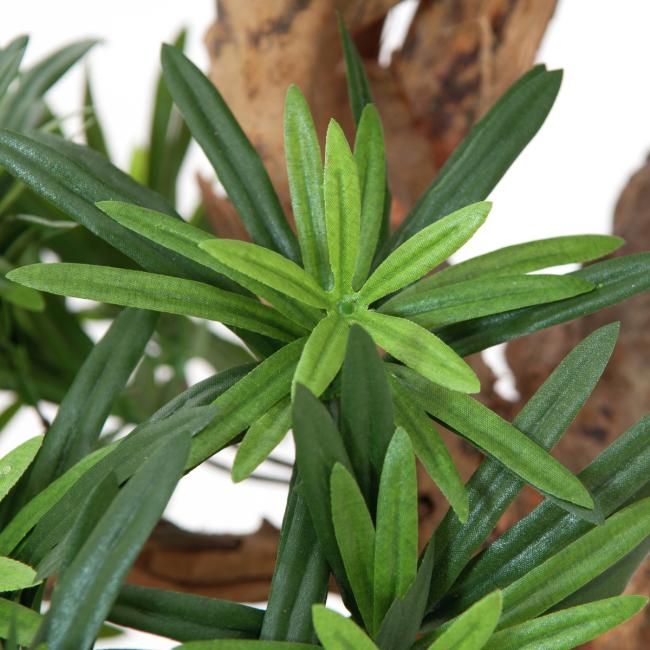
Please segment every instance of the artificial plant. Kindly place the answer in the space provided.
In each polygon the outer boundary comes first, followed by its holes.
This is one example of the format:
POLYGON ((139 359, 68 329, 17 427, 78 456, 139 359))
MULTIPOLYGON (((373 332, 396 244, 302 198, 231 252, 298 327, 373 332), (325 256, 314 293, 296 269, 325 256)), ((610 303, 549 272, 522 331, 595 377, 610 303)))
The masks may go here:
MULTIPOLYGON (((542 123, 559 88, 560 75, 538 66, 520 79, 471 132, 396 232, 387 232, 389 207, 381 124, 354 47, 343 29, 353 111, 358 125, 353 149, 336 123, 328 128, 324 164, 308 108, 297 87, 289 89, 285 115, 285 139, 296 237, 257 154, 215 88, 177 47, 163 47, 163 78, 188 127, 206 153, 255 243, 219 239, 181 219, 159 193, 143 188, 86 148, 33 134, 0 131, 0 163, 30 189, 143 268, 76 263, 36 264, 10 271, 7 280, 36 290, 127 306, 84 362, 46 437, 14 452, 22 459, 7 481, 0 552, 12 569, 14 598, 0 601, 3 634, 24 645, 46 643, 48 648, 88 648, 106 619, 188 641, 187 648, 308 647, 345 648, 570 647, 628 618, 644 604, 642 598, 616 597, 622 581, 597 583, 604 571, 629 572, 650 534, 646 479, 649 425, 641 420, 577 478, 549 454, 595 385, 614 346, 616 325, 597 330, 564 360, 511 424, 468 395, 479 390, 478 380, 462 357, 486 347, 603 308, 648 287, 648 253, 607 260, 564 275, 530 275, 554 265, 595 260, 620 246, 619 238, 594 235, 554 238, 503 249, 427 275, 478 230, 488 213, 487 194, 542 123), (210 599, 120 585, 181 475, 229 444, 240 443, 232 475, 241 481, 267 456, 291 427, 296 444, 296 459, 268 607, 265 611, 210 599), (230 369, 185 390, 138 425, 126 438, 112 442, 99 438, 110 404, 88 383, 110 364, 138 358, 156 323, 155 311, 211 319, 233 327, 258 361, 230 369), (448 498, 451 509, 418 560, 415 456, 448 498), (545 502, 514 529, 472 560, 497 520, 525 483, 543 494, 545 502), (467 484, 463 484, 431 418, 461 435, 488 457, 467 484), (321 609, 332 573, 354 622, 321 609), (39 615, 46 577, 59 576, 47 615, 39 615)), ((111 395, 129 378, 115 375, 111 395)))

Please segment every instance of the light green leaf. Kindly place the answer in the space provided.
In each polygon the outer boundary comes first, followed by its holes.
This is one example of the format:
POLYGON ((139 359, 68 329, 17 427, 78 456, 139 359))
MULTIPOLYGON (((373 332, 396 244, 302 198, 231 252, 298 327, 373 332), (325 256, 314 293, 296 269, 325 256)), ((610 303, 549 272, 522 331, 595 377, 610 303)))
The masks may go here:
POLYGON ((289 397, 281 400, 272 407, 262 416, 253 423, 244 437, 238 449, 232 469, 232 477, 235 482, 241 481, 248 477, 267 457, 279 443, 291 427, 291 403, 289 397))
POLYGON ((502 605, 502 595, 500 591, 496 591, 486 596, 453 621, 440 637, 429 646, 428 650, 481 650, 492 635, 500 617, 502 605))
POLYGON ((325 154, 324 181, 323 187, 329 257, 334 283, 332 290, 334 297, 338 298, 351 293, 359 249, 361 200, 358 174, 356 162, 341 128, 335 121, 331 120, 327 132, 325 154))
POLYGON ((562 75, 561 71, 548 71, 541 65, 537 65, 520 78, 510 88, 472 129, 456 149, 384 248, 384 256, 414 234, 435 221, 465 205, 485 199, 520 153, 539 130, 551 108, 559 90, 562 75))
POLYGON ((382 226, 386 188, 386 165, 383 134, 379 113, 373 105, 369 104, 363 110, 356 136, 354 148, 354 156, 357 164, 361 199, 360 232, 359 252, 352 287, 357 290, 362 286, 368 275, 376 250, 382 226))
POLYGON ((572 276, 538 275, 524 275, 512 276, 500 275, 494 278, 490 276, 410 293, 399 294, 380 307, 382 312, 407 318, 429 329, 457 322, 528 306, 561 300, 591 291, 595 285, 572 276))
POLYGON ((637 614, 647 604, 648 598, 640 596, 622 596, 598 601, 568 609, 527 621, 494 634, 483 650, 569 650, 589 641, 614 628, 637 614))
POLYGON ((493 457, 533 486, 561 499, 588 508, 593 508, 593 501, 587 490, 577 478, 546 451, 519 430, 473 398, 432 383, 407 368, 393 366, 392 370, 417 402, 435 418, 470 441, 479 448, 493 457))
MULTIPOLYGON (((336 462, 331 474, 331 510, 335 534, 347 576, 356 602, 367 629, 374 629, 373 620, 373 600, 374 586, 373 569, 375 561, 375 529, 363 497, 355 480, 342 464, 336 462)), ((391 544, 396 540, 392 538, 387 542, 391 544)))
POLYGON ((622 558, 650 534, 650 498, 645 498, 621 510, 608 518, 604 524, 588 532, 547 560, 534 568, 503 590, 503 614, 498 628, 509 627, 541 614, 587 583, 622 558))
POLYGON ((163 45, 161 56, 164 78, 170 93, 186 121, 193 135, 206 154, 255 243, 279 252, 296 263, 300 257, 297 241, 289 225, 262 161, 212 82, 181 52, 173 46, 163 45))
POLYGON ((390 354, 415 370, 431 381, 456 391, 471 392, 478 392, 480 388, 479 380, 469 365, 437 337, 420 326, 407 320, 375 312, 369 311, 357 314, 354 318, 369 332, 377 344, 390 354))
POLYGON ((0 461, 0 503, 10 490, 24 473, 32 462, 43 442, 43 436, 36 436, 26 441, 3 457, 0 461))
POLYGON ((100 266, 65 263, 52 264, 36 264, 13 270, 8 275, 12 280, 21 284, 59 295, 71 296, 126 306, 192 316, 218 321, 284 341, 290 341, 304 333, 297 326, 274 310, 250 298, 222 290, 196 281, 139 271, 100 266))
POLYGON ((301 383, 318 397, 328 386, 338 373, 343 363, 349 331, 349 324, 337 314, 330 314, 319 322, 308 338, 296 370, 293 383, 294 391, 296 383, 301 383))
POLYGON ((41 294, 34 290, 9 281, 0 276, 0 298, 18 307, 32 311, 41 312, 45 309, 45 302, 41 294))
POLYGON ((282 255, 251 243, 234 240, 212 238, 199 244, 200 248, 208 253, 222 264, 257 281, 308 305, 319 308, 326 308, 329 302, 324 290, 317 284, 316 280, 299 266, 282 255))
POLYGON ((295 301, 265 284, 237 271, 221 262, 200 247, 201 242, 214 240, 213 236, 203 230, 171 216, 133 204, 114 201, 98 202, 97 207, 121 225, 157 244, 216 272, 214 285, 233 291, 241 291, 238 286, 244 287, 274 306, 290 319, 310 329, 317 320, 317 311, 295 301), (219 278, 222 274, 234 282, 230 282, 225 278, 219 278))
POLYGON ((16 638, 17 642, 23 646, 30 646, 35 635, 42 621, 42 616, 33 610, 13 601, 8 600, 4 598, 0 598, 0 638, 8 639, 12 633, 12 629, 15 630, 16 638))
POLYGON ((175 647, 173 650, 312 650, 320 646, 309 644, 280 641, 252 640, 226 639, 228 640, 219 640, 191 641, 175 647))
POLYGON ((36 571, 31 567, 23 563, 8 557, 0 557, 0 592, 6 592, 19 590, 28 588, 36 584, 36 571))
POLYGON ((328 262, 328 256, 324 201, 322 188, 323 170, 320 147, 312 116, 306 101, 299 88, 293 84, 287 91, 284 118, 284 139, 286 163, 294 217, 296 224, 304 268, 326 289, 331 283, 331 273, 328 262))
POLYGON ((312 609, 315 628, 319 639, 326 650, 377 650, 377 647, 354 622, 338 613, 328 609, 322 605, 314 605, 312 609))
MULTIPOLYGON (((387 450, 380 481, 377 503, 377 519, 374 554, 374 622, 371 629, 377 631, 393 601, 397 598, 403 598, 416 576, 418 560, 418 517, 416 469, 412 446, 406 431, 398 427, 387 450)), ((352 522, 357 519, 352 515, 352 522)))
POLYGON ((217 417, 203 430, 193 438, 190 455, 186 469, 190 469, 210 457, 230 442, 236 436, 249 427, 279 401, 290 394, 291 384, 300 355, 305 344, 305 339, 299 339, 281 348, 262 362, 218 397, 214 402, 218 409, 217 417))
POLYGON ((408 391, 396 381, 393 385, 393 397, 395 405, 397 423, 407 431, 411 439, 415 453, 422 463, 427 473, 440 489, 452 507, 461 522, 465 522, 468 517, 469 506, 467 492, 453 460, 439 433, 427 415, 411 397, 408 391))
POLYGON ((368 305, 383 297, 411 284, 436 267, 469 240, 486 219, 491 207, 490 202, 480 202, 462 208, 425 228, 414 235, 386 258, 375 270, 359 292, 359 302, 368 305))
POLYGON ((412 287, 413 291, 421 291, 493 275, 498 276, 528 273, 560 265, 590 261, 604 256, 619 248, 625 241, 619 237, 608 235, 577 235, 556 237, 528 242, 505 247, 464 261, 447 267, 422 280, 412 287))

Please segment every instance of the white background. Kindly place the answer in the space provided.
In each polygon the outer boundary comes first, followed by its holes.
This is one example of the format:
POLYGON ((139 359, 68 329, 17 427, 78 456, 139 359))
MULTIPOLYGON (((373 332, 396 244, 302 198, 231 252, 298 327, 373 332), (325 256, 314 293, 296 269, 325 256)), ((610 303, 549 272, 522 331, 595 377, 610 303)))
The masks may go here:
MULTIPOLYGON (((460 259, 504 245, 536 238, 584 232, 608 232, 615 202, 628 177, 641 165, 650 147, 650 39, 646 36, 650 17, 650 3, 641 1, 592 0, 588 2, 563 0, 547 33, 538 58, 552 68, 565 68, 564 80, 558 100, 544 127, 492 194, 494 208, 486 225, 459 255, 460 259)), ((32 36, 25 62, 30 63, 70 40, 92 36, 104 40, 88 57, 96 101, 115 160, 125 167, 133 147, 146 141, 161 40, 170 41, 181 26, 189 27, 188 54, 204 69, 208 58, 201 38, 214 15, 214 0, 114 0, 110 2, 23 0, 4 9, 0 25, 0 44, 24 32, 32 36)), ((285 490, 249 481, 233 487, 226 475, 204 467, 183 479, 168 509, 169 518, 194 530, 247 532, 256 529, 263 515, 278 525, 282 515, 285 490)), ((56 87, 49 97, 57 114, 69 114, 80 110, 83 74, 81 66, 56 87)), ((195 171, 211 169, 200 153, 194 148, 182 174, 181 210, 189 211, 199 197, 193 181, 195 171)), ((20 441, 41 432, 39 422, 26 410, 16 418, 10 431, 0 437, 0 453, 8 450, 20 441)), ((167 648, 175 644, 131 634, 110 645, 136 645, 141 648, 167 648)), ((196 381, 211 371, 198 360, 191 368, 196 381)), ((491 360, 498 365, 499 353, 492 353, 491 360)), ((290 455, 289 442, 281 452, 290 455)))

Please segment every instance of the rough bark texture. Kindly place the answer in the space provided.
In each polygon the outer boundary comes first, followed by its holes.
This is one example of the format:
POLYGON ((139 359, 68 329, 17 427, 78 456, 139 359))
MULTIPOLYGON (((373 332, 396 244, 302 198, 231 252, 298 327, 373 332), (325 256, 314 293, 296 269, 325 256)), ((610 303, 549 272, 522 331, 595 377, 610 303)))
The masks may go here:
MULTIPOLYGON (((220 19, 211 27, 205 39, 212 60, 210 74, 263 158, 284 205, 290 213, 282 140, 282 118, 285 90, 290 83, 298 83, 310 103, 320 136, 324 135, 329 117, 337 118, 349 135, 352 131, 335 12, 341 12, 365 61, 376 101, 384 120, 391 187, 394 195, 392 223, 398 223, 472 125, 516 78, 530 67, 557 0, 423 0, 403 45, 387 69, 376 63, 382 24, 394 0, 279 0, 275 2, 218 0, 220 19)), ((558 326, 507 345, 507 355, 521 398, 516 404, 502 399, 494 389, 495 377, 479 355, 469 358, 482 383, 481 400, 509 420, 572 347, 599 326, 617 319, 623 323, 616 352, 599 386, 555 451, 557 456, 576 472, 650 408, 650 294, 646 294, 576 323, 558 326)), ((134 582, 247 601, 265 600, 273 567, 278 532, 265 522, 257 533, 247 536, 202 536, 163 526, 157 529, 130 577, 134 582)), ((631 179, 616 208, 614 231, 628 240, 624 253, 650 248, 650 162, 631 179)), ((596 650, 650 647, 650 612, 646 611, 624 626, 584 647, 596 650)), ((214 195, 208 182, 200 185, 209 220, 221 236, 244 238, 241 226, 228 200, 214 195)), ((420 467, 420 534, 427 538, 448 507, 444 499, 420 467)), ((455 435, 442 431, 464 479, 469 477, 481 460, 480 453, 455 435)), ((496 537, 539 503, 541 497, 531 489, 525 489, 497 526, 496 537)), ((629 585, 629 593, 650 593, 650 563, 646 562, 629 585)))

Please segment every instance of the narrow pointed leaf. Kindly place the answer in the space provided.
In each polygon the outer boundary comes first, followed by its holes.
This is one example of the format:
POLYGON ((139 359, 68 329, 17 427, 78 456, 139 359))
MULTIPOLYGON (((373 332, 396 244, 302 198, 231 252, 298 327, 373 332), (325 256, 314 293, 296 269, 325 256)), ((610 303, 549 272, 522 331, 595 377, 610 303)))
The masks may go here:
POLYGON ((94 640, 117 595, 121 582, 160 516, 182 472, 189 449, 189 437, 184 433, 171 436, 148 457, 113 502, 99 522, 73 562, 63 574, 54 591, 50 607, 39 635, 39 640, 47 640, 48 649, 77 647, 85 648, 94 640))
POLYGON ((292 232, 262 161, 211 81, 179 50, 169 45, 163 45, 161 56, 164 78, 169 91, 184 117, 194 137, 205 152, 248 231, 256 243, 279 252, 295 262, 299 261, 299 251, 296 239, 292 232))
POLYGON ((384 249, 384 256, 396 248, 414 234, 444 216, 465 205, 485 199, 515 159, 539 130, 552 106, 559 89, 562 75, 560 71, 546 71, 542 65, 533 68, 516 82, 472 129, 446 163, 398 229, 394 233, 384 249))
POLYGON ((468 495, 454 462, 445 444, 437 430, 424 411, 413 400, 401 384, 393 383, 393 397, 395 402, 397 423, 408 432, 416 455, 422 463, 428 474, 440 489, 445 497, 449 502, 460 522, 466 522, 468 517, 468 495))
POLYGON ((531 620, 505 629, 495 634, 484 647, 484 650, 566 650, 577 647, 616 627, 637 614, 647 603, 648 599, 641 596, 622 596, 567 609, 531 620))
POLYGON ((501 614, 502 602, 501 592, 495 591, 478 602, 452 622, 442 635, 429 646, 428 650, 481 650, 489 640, 499 620, 501 614))
POLYGON ((215 272, 214 285, 238 292, 242 291, 238 285, 247 289, 273 305, 287 317, 304 326, 311 328, 316 321, 316 310, 300 303, 243 273, 237 271, 221 262, 200 247, 201 243, 215 239, 209 233, 171 216, 133 204, 111 201, 104 201, 96 204, 101 210, 121 225, 165 248, 193 261, 215 272))
POLYGON ((349 329, 348 323, 337 314, 331 314, 319 322, 308 338, 296 370, 293 386, 300 383, 310 390, 315 396, 320 396, 339 372, 344 359, 349 329))
POLYGON ((360 628, 351 620, 321 605, 315 605, 312 610, 315 628, 319 639, 326 650, 376 650, 376 646, 360 628))
POLYGON ((511 626, 543 613, 556 603, 575 591, 622 558, 650 533, 650 498, 645 498, 612 515, 604 524, 590 531, 541 564, 537 566, 503 590, 503 613, 498 628, 511 626))
POLYGON ((362 303, 368 305, 383 297, 411 284, 436 267, 469 240, 486 219, 491 207, 490 202, 480 202, 462 208, 416 233, 385 259, 376 269, 360 290, 359 299, 362 303))
POLYGON ((360 123, 364 107, 368 104, 372 104, 373 100, 367 76, 363 66, 363 62, 348 30, 340 15, 339 17, 339 28, 346 69, 348 95, 353 118, 356 124, 360 123))
POLYGON ((84 126, 84 133, 86 144, 92 149, 110 159, 103 128, 96 108, 89 75, 87 72, 84 82, 84 107, 90 112, 84 126))
MULTIPOLYGON (((474 560, 461 575, 449 593, 449 600, 443 600, 440 604, 440 612, 455 612, 473 602, 491 589, 504 587, 525 575, 529 568, 540 564, 593 528, 594 524, 557 507, 554 503, 546 501, 505 533, 480 554, 474 560)), ((593 494, 597 510, 605 517, 611 515, 626 502, 634 497, 647 496, 649 488, 647 480, 647 468, 650 461, 650 416, 646 416, 599 455, 579 476, 581 480, 593 494)))
POLYGON ((297 86, 291 85, 287 93, 284 117, 284 142, 288 176, 294 217, 296 224, 304 268, 324 287, 329 287, 331 274, 328 262, 327 240, 322 186, 323 170, 321 151, 313 120, 307 102, 297 86))
POLYGON ((291 341, 303 331, 274 310, 250 298, 222 290, 196 281, 139 271, 91 265, 60 263, 56 264, 36 264, 14 270, 8 274, 12 280, 28 286, 59 295, 72 296, 126 306, 210 319, 285 341, 291 341))
POLYGON ((187 469, 194 467, 216 453, 261 417, 276 403, 290 394, 292 380, 305 340, 301 338, 283 347, 266 359, 214 400, 214 404, 218 409, 216 417, 211 424, 193 438, 187 469))
POLYGON ((4 48, 0 52, 0 103, 11 83, 16 77, 29 40, 27 36, 20 36, 13 40, 4 48))
POLYGON ((259 633, 264 611, 237 603, 191 594, 147 588, 133 585, 123 585, 107 617, 111 622, 138 630, 171 638, 178 641, 227 638, 256 638, 259 633))
POLYGON ((40 448, 43 442, 43 436, 37 436, 28 440, 17 447, 0 459, 0 501, 2 501, 9 491, 16 483, 29 467, 40 448))
POLYGON ((195 641, 191 641, 175 647, 173 650, 312 650, 321 646, 309 644, 279 641, 242 640, 233 639, 223 640, 195 641))
POLYGON ((345 358, 341 378, 341 433, 353 467, 360 488, 373 515, 379 481, 386 451, 394 432, 394 422, 391 390, 382 360, 371 337, 358 325, 353 325, 350 330, 345 358))
POLYGON ((259 637, 264 640, 285 640, 299 642, 311 642, 316 640, 312 621, 311 608, 314 603, 324 603, 327 596, 330 571, 316 535, 305 499, 300 493, 300 480, 294 467, 294 473, 291 483, 281 530, 277 557, 272 580, 268 603, 259 637))
POLYGON ((308 305, 324 309, 328 304, 328 299, 323 289, 317 284, 316 280, 295 263, 281 255, 257 245, 236 240, 218 239, 212 238, 199 244, 200 248, 224 265, 255 280, 308 305))
POLYGON ((471 397, 429 382, 406 368, 394 367, 394 371, 417 402, 436 419, 464 437, 532 485, 560 499, 588 508, 593 508, 593 501, 587 490, 577 478, 540 446, 512 425, 471 397))
POLYGON ((36 584, 36 571, 31 567, 11 558, 0 556, 0 592, 6 592, 19 590, 28 588, 36 584))
POLYGON ((376 343, 394 357, 412 368, 431 381, 456 391, 477 392, 480 388, 479 380, 469 365, 441 340, 420 326, 407 320, 375 312, 368 311, 355 315, 355 320, 369 332, 376 343))
POLYGON ((592 283, 595 287, 592 291, 551 304, 534 306, 520 309, 482 318, 441 329, 439 333, 442 339, 449 343, 460 355, 465 356, 511 339, 589 314, 622 301, 650 287, 650 253, 639 253, 596 263, 567 275, 592 283))
POLYGON ((380 310, 384 313, 407 318, 428 329, 533 305, 549 303, 586 293, 594 288, 593 284, 571 276, 539 275, 508 276, 488 277, 456 283, 413 293, 399 294, 383 305, 380 310))
POLYGON ((238 449, 232 469, 232 477, 235 482, 243 480, 249 476, 268 456, 279 443, 291 427, 291 408, 290 397, 281 400, 267 411, 264 415, 257 419, 249 429, 238 449))
MULTIPOLYGON (((340 463, 336 463, 331 473, 331 497, 332 519, 336 538, 351 589, 367 629, 374 629, 373 620, 373 600, 374 586, 373 570, 375 562, 375 529, 363 497, 354 478, 340 463)), ((390 538, 391 544, 395 538, 390 538)))
POLYGON ((358 174, 356 162, 341 128, 333 119, 328 126, 325 153, 324 182, 323 188, 329 258, 334 284, 332 291, 337 298, 351 293, 359 249, 361 200, 358 174))
POLYGON ((386 190, 386 165, 382 127, 378 112, 373 105, 367 105, 363 111, 355 139, 354 156, 357 164, 361 197, 360 232, 359 252, 352 286, 356 291, 362 286, 368 276, 376 250, 382 228, 386 190))
POLYGON ((424 291, 429 289, 488 276, 498 276, 528 273, 560 265, 590 261, 605 256, 619 248, 625 242, 619 237, 608 235, 576 235, 557 237, 532 241, 505 247, 452 265, 422 280, 412 287, 413 291, 424 291))
POLYGON ((42 616, 33 610, 18 603, 4 598, 0 598, 0 638, 6 639, 10 637, 13 629, 15 632, 15 637, 18 643, 23 646, 30 646, 42 620, 42 616))
POLYGON ((382 471, 377 502, 376 532, 374 554, 374 617, 373 630, 378 630, 392 602, 397 598, 403 598, 416 577, 418 556, 418 525, 416 469, 412 445, 406 432, 398 427, 388 448, 382 471))
MULTIPOLYGON (((569 426, 592 392, 605 369, 617 340, 618 324, 612 324, 595 331, 568 354, 513 420, 513 425, 547 450, 554 446, 569 426)), ((485 458, 467 485, 470 508, 468 521, 464 524, 449 512, 436 530, 435 539, 440 552, 436 564, 436 581, 432 586, 430 602, 436 602, 451 586, 476 551, 492 531, 503 513, 523 487, 525 483, 493 458, 485 458)), ((485 587, 482 596, 501 583, 485 587)), ((601 516, 597 498, 595 512, 601 516)), ((557 507, 551 506, 555 511, 562 513, 557 507)), ((535 533, 536 537, 541 534, 541 530, 535 533)), ((586 483, 590 489, 594 485, 586 483)))

